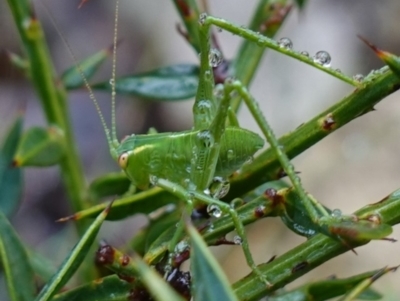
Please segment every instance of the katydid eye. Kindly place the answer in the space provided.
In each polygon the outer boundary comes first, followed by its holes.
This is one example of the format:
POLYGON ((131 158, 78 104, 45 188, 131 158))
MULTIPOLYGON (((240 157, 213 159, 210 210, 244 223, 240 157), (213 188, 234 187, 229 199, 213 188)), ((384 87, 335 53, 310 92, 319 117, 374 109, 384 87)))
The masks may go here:
POLYGON ((118 159, 118 163, 121 168, 124 169, 126 168, 128 161, 128 153, 124 153, 120 155, 118 159))

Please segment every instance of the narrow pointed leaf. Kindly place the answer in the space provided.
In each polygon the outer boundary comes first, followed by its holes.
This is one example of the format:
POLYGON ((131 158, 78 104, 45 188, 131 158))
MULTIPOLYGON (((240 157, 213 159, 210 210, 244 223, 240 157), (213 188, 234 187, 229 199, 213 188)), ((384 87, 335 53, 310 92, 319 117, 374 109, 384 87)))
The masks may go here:
MULTIPOLYGON (((343 295, 355 288, 360 284, 374 276, 378 271, 375 270, 347 278, 337 279, 330 279, 309 283, 289 291, 277 294, 268 298, 269 301, 290 301, 294 300, 311 301, 320 301, 329 300, 343 295)), ((379 300, 382 296, 371 289, 367 289, 359 298, 361 300, 379 300)))
POLYGON ((36 166, 41 167, 55 165, 62 159, 65 154, 64 139, 64 134, 59 128, 52 126, 47 129, 38 127, 31 128, 22 136, 12 164, 17 167, 28 166, 36 166))
POLYGON ((16 209, 19 203, 22 187, 22 170, 12 167, 12 161, 19 142, 22 130, 22 118, 20 117, 15 122, 2 145, 0 151, 0 209, 6 216, 10 216, 16 209))
POLYGON ((193 296, 195 301, 207 301, 211 300, 228 301, 238 300, 229 284, 228 280, 221 269, 218 263, 209 250, 207 246, 195 228, 189 225, 188 228, 188 232, 191 239, 191 271, 194 285, 193 290, 193 296))
POLYGON ((95 239, 103 221, 104 221, 111 207, 111 203, 95 220, 86 231, 82 238, 80 240, 75 246, 69 255, 64 261, 61 265, 56 274, 54 274, 52 278, 46 285, 35 300, 38 301, 46 301, 51 299, 68 281, 81 264, 90 249, 91 246, 95 239))
POLYGON ((393 54, 389 52, 385 51, 382 50, 377 47, 364 38, 360 36, 358 36, 361 40, 367 44, 383 62, 389 66, 389 67, 393 72, 395 74, 400 77, 400 57, 393 54))
POLYGON ((85 300, 86 301, 125 301, 130 300, 129 297, 132 291, 132 285, 116 276, 117 275, 114 275, 99 279, 87 284, 85 284, 74 289, 67 291, 55 296, 52 300, 56 301, 85 300))
MULTIPOLYGON (((184 64, 180 64, 161 68, 141 74, 127 76, 116 79, 116 91, 119 93, 137 96, 149 99, 170 101, 187 99, 192 97, 196 94, 198 79, 198 67, 194 65, 184 64)), ((94 89, 105 90, 110 91, 111 89, 109 82, 104 82, 93 86, 94 89)))
MULTIPOLYGON (((78 65, 87 80, 91 78, 102 64, 112 52, 110 48, 104 49, 89 57, 79 62, 78 61, 78 65)), ((75 65, 64 72, 61 77, 62 82, 63 82, 66 89, 76 89, 81 87, 85 84, 80 72, 75 65)))
POLYGON ((14 230, 7 219, 4 214, 0 210, 0 258, 1 266, 3 267, 6 279, 8 292, 11 301, 30 301, 34 298, 36 291, 34 279, 34 274, 31 266, 30 265, 27 253, 14 230))

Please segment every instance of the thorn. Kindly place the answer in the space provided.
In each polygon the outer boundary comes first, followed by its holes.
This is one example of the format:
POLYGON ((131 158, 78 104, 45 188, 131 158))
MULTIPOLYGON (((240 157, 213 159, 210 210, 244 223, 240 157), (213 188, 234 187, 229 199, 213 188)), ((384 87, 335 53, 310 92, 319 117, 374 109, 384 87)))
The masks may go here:
POLYGON ((108 214, 110 211, 113 204, 115 200, 114 198, 107 206, 104 210, 103 212, 105 215, 109 215, 108 214))
POLYGON ((65 217, 59 219, 54 222, 64 222, 72 220, 76 220, 78 219, 78 215, 76 214, 75 214, 65 217))
POLYGON ((397 240, 393 238, 382 238, 379 240, 388 241, 393 243, 397 242, 397 240))
POLYGON ((266 262, 267 264, 272 262, 276 259, 277 255, 274 255, 266 262))
POLYGON ((78 5, 78 9, 79 9, 89 0, 81 0, 80 4, 78 5))
POLYGON ((346 240, 345 240, 340 237, 339 236, 339 241, 350 250, 356 255, 358 255, 358 254, 353 247, 352 247, 348 244, 346 240))
MULTIPOLYGON (((114 48, 114 44, 111 44, 106 50, 108 55, 111 55, 112 53, 114 48)), ((119 38, 116 43, 116 47, 118 48, 121 43, 122 43, 124 39, 123 38, 119 38)))
POLYGON ((370 42, 365 38, 360 35, 357 35, 357 37, 361 40, 375 52, 378 56, 379 57, 381 57, 382 54, 384 52, 375 46, 375 45, 370 42))
POLYGON ((190 38, 187 32, 183 29, 182 24, 178 23, 176 25, 176 29, 179 34, 189 43, 190 43, 190 38))

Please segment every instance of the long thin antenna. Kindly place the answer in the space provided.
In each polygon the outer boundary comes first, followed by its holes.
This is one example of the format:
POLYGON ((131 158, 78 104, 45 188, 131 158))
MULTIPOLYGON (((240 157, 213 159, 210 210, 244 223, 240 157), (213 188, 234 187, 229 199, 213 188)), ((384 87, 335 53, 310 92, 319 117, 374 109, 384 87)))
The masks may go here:
MULTIPOLYGON (((115 135, 115 124, 114 126, 113 135, 110 135, 110 130, 107 125, 97 100, 89 83, 82 69, 79 64, 77 59, 70 45, 62 33, 58 24, 46 4, 42 0, 40 2, 44 7, 47 14, 53 25, 67 49, 72 59, 74 64, 78 71, 83 81, 85 86, 89 93, 89 96, 93 103, 98 114, 103 127, 110 150, 113 156, 114 156, 113 152, 118 144, 118 140, 116 144, 113 139, 115 135)), ((115 60, 116 44, 116 39, 114 36, 113 54, 114 52, 113 61, 113 80, 115 77, 115 60)), ((115 101, 115 84, 111 86, 113 86, 113 95, 112 97, 114 103, 115 101)), ((112 116, 115 120, 115 111, 112 116)))
POLYGON ((114 145, 118 145, 118 141, 116 131, 116 114, 115 110, 116 102, 116 71, 117 51, 117 47, 118 41, 117 43, 118 28, 119 0, 116 0, 115 16, 114 25, 114 32, 113 47, 112 70, 111 89, 112 87, 111 100, 111 138, 114 145))

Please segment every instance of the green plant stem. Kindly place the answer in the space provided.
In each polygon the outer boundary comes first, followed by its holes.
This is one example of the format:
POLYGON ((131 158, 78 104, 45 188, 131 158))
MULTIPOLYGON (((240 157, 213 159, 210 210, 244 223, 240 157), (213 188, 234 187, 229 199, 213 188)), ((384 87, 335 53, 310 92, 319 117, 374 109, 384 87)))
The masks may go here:
MULTIPOLYGON (((361 116, 374 110, 374 106, 384 98, 398 90, 400 87, 400 78, 395 75, 391 71, 387 71, 364 85, 354 90, 351 94, 307 122, 302 124, 293 131, 283 136, 279 139, 279 143, 285 151, 289 158, 295 157, 333 132, 356 118, 361 116)), ((281 167, 275 155, 273 150, 269 148, 258 156, 252 163, 244 166, 240 172, 230 179, 231 187, 229 192, 225 199, 230 200, 266 182, 278 179, 283 176, 281 167)))
MULTIPOLYGON (((270 38, 274 37, 280 28, 289 12, 291 7, 287 0, 260 0, 254 12, 248 27, 251 30, 258 32, 262 35, 270 38)), ((239 48, 232 63, 232 66, 234 77, 240 80, 245 86, 249 86, 260 64, 260 62, 267 49, 265 47, 261 47, 252 41, 244 39, 239 48)), ((240 97, 235 97, 231 102, 231 107, 234 112, 237 112, 240 106, 241 101, 240 97)))
POLYGON ((311 57, 303 55, 295 51, 288 48, 281 47, 278 42, 271 39, 253 31, 249 29, 240 27, 222 19, 210 16, 208 16, 206 20, 206 24, 217 26, 230 32, 237 35, 242 37, 257 44, 261 47, 267 47, 278 52, 283 54, 294 58, 297 60, 307 64, 323 71, 351 85, 356 87, 360 85, 360 83, 352 78, 347 76, 342 73, 331 68, 318 63, 314 61, 311 57))
MULTIPOLYGON (((79 211, 85 208, 84 203, 85 182, 77 152, 70 123, 70 119, 66 103, 66 93, 61 83, 57 81, 45 40, 43 31, 40 23, 35 16, 31 2, 24 0, 7 0, 23 43, 25 52, 30 65, 30 76, 33 84, 38 94, 48 125, 56 125, 63 130, 65 137, 66 154, 60 164, 63 179, 70 198, 73 211, 79 211)), ((79 223, 78 228, 79 232, 83 233, 83 224, 79 223)))
MULTIPOLYGON (((319 234, 298 246, 269 263, 259 265, 260 270, 267 275, 268 278, 273 285, 271 288, 266 287, 259 281, 258 277, 253 273, 232 285, 239 299, 248 301, 257 300, 264 296, 268 293, 286 285, 318 266, 343 253, 349 251, 348 247, 339 242, 321 234, 319 234)), ((382 223, 393 225, 400 223, 400 190, 397 190, 377 203, 366 206, 354 213, 362 220, 372 215, 379 215, 382 223)), ((367 241, 355 243, 352 247, 358 247, 367 243, 367 241)))

